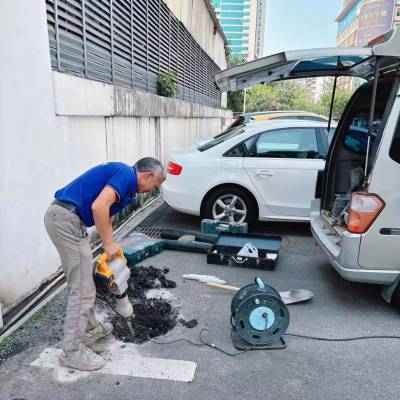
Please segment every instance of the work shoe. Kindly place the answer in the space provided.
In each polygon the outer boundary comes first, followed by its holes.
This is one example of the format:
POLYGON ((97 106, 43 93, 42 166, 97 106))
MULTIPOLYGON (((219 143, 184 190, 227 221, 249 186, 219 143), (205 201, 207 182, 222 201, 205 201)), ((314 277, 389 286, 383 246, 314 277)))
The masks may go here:
POLYGON ((111 323, 101 323, 99 322, 96 327, 88 331, 85 335, 84 339, 84 343, 86 346, 90 346, 94 344, 97 340, 108 335, 113 331, 113 327, 111 323))
POLYGON ((95 353, 85 345, 81 344, 78 350, 74 351, 67 352, 63 351, 59 357, 59 361, 62 366, 68 367, 84 371, 92 371, 100 369, 106 364, 105 360, 101 357, 95 353))

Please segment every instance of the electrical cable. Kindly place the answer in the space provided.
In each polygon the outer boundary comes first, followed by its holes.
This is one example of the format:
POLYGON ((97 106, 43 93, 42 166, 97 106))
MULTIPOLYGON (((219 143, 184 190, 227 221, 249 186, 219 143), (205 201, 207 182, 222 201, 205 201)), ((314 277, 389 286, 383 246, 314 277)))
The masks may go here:
MULTIPOLYGON (((340 338, 327 338, 315 336, 311 336, 291 333, 285 333, 284 336, 296 337, 301 338, 320 341, 337 342, 345 342, 362 340, 375 339, 400 339, 400 336, 379 335, 363 336, 356 337, 340 338)), ((262 316, 265 320, 266 321, 266 325, 265 330, 267 330, 268 317, 266 313, 263 313, 262 316)))
POLYGON ((334 338, 329 338, 314 336, 302 335, 298 334, 287 333, 286 332, 284 336, 288 336, 308 339, 313 340, 321 341, 336 342, 343 342, 358 341, 362 340, 379 339, 400 339, 400 336, 383 335, 379 335, 361 336, 356 337, 334 338))
POLYGON ((250 348, 239 352, 233 353, 231 353, 219 347, 212 343, 210 343, 204 340, 202 336, 204 332, 206 332, 210 333, 209 329, 204 328, 199 332, 199 337, 200 343, 196 343, 184 338, 181 338, 174 340, 166 342, 159 342, 149 337, 148 333, 147 335, 149 340, 154 343, 161 345, 166 345, 176 343, 180 341, 183 341, 195 346, 200 347, 205 346, 216 350, 219 351, 224 354, 231 357, 235 357, 245 353, 253 349, 254 348, 250 348))

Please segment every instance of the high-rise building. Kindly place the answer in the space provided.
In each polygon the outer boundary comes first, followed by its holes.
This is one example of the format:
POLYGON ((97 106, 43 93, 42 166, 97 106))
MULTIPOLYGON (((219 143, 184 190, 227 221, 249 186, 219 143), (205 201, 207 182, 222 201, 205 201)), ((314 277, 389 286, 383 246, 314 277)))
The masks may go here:
MULTIPOLYGON (((371 40, 394 27, 400 25, 400 0, 344 0, 343 8, 336 20, 338 27, 336 45, 340 47, 363 47, 371 40)), ((354 78, 341 78, 340 85, 343 89, 352 90, 354 87, 354 78)))
POLYGON ((333 84, 333 77, 312 77, 310 78, 306 78, 300 81, 304 86, 309 97, 308 99, 311 103, 315 104, 319 102, 323 94, 327 92, 332 90, 333 84))
POLYGON ((257 0, 256 21, 255 44, 255 58, 263 57, 264 55, 265 36, 266 22, 266 0, 257 0))
POLYGON ((230 52, 233 55, 243 56, 248 61, 258 58, 263 56, 265 37, 266 15, 266 0, 213 0, 212 3, 223 30, 228 40, 230 52))

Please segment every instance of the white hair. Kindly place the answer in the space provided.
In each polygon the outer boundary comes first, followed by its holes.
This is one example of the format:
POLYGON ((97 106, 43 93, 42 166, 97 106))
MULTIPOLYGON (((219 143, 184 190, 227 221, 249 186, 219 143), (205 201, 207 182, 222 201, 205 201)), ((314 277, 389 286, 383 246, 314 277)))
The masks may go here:
POLYGON ((153 172, 158 175, 159 175, 163 178, 167 177, 166 176, 164 168, 160 161, 152 157, 146 157, 137 161, 134 166, 137 171, 142 172, 153 172))

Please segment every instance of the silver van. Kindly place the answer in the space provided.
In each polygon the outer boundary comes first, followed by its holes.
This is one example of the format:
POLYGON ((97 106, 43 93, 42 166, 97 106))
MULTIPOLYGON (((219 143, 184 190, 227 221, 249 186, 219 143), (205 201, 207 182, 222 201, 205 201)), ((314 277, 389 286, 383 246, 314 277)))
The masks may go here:
POLYGON ((324 171, 320 173, 316 190, 316 199, 312 201, 311 222, 313 236, 338 273, 347 280, 385 285, 384 296, 386 300, 400 305, 400 109, 400 30, 394 30, 380 36, 362 48, 340 48, 318 49, 286 52, 267 57, 220 72, 216 76, 216 82, 222 91, 243 89, 264 82, 319 76, 351 76, 366 80, 356 91, 348 103, 334 134, 327 157, 324 171))

